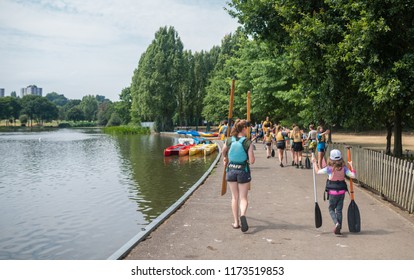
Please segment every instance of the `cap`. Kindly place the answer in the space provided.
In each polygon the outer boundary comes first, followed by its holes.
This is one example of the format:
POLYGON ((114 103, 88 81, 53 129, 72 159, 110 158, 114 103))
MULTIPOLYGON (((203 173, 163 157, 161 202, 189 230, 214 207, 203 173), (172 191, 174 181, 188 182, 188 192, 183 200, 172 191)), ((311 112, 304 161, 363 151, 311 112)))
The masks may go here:
POLYGON ((330 155, 330 159, 333 160, 338 160, 342 159, 342 156, 340 151, 336 149, 332 149, 334 150, 331 150, 330 155))

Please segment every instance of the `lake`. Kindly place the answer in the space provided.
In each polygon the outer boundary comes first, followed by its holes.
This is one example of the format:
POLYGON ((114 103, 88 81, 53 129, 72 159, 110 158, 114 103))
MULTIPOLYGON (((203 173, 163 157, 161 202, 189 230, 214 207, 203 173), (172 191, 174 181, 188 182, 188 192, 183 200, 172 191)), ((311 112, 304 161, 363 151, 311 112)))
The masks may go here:
POLYGON ((146 135, 122 135, 116 136, 103 134, 100 129, 60 129, 51 131, 35 132, 0 132, 0 259, 50 260, 61 259, 74 260, 93 259, 105 259, 121 247, 178 199, 199 179, 215 160, 217 153, 208 156, 182 157, 176 156, 165 158, 162 149, 176 143, 176 139, 158 134, 146 135))

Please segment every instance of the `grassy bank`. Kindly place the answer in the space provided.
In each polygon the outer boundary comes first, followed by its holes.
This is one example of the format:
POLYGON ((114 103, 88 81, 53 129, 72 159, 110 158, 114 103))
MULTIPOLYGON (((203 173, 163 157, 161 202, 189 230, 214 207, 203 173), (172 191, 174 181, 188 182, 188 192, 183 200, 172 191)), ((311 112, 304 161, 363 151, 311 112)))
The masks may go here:
POLYGON ((150 130, 148 127, 132 126, 125 125, 123 126, 117 126, 107 127, 103 128, 103 132, 110 134, 150 134, 150 130))

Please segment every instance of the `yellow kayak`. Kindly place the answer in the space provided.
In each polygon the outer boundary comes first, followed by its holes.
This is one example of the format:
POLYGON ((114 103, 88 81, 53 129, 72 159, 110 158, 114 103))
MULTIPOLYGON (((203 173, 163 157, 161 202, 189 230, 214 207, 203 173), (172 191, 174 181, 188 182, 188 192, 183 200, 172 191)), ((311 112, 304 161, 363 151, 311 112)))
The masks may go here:
POLYGON ((204 147, 208 144, 197 144, 199 145, 192 146, 189 150, 189 154, 190 156, 195 155, 201 153, 204 149, 204 147))
POLYGON ((214 144, 206 144, 204 148, 204 155, 208 155, 212 153, 217 150, 218 147, 217 144, 213 143, 214 144))

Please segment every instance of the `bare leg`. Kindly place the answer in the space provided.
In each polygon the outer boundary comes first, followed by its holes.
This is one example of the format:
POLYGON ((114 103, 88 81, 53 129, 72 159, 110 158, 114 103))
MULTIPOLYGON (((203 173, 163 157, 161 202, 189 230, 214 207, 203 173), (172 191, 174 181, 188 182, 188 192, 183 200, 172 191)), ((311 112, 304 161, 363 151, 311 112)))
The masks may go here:
POLYGON ((236 182, 228 182, 232 195, 231 208, 232 206, 232 212, 234 220, 233 225, 234 227, 238 227, 239 225, 239 217, 238 213, 239 209, 239 190, 238 183, 236 182))
POLYGON ((320 169, 321 167, 322 169, 322 161, 323 153, 318 151, 318 158, 317 163, 320 169))
POLYGON ((250 181, 249 183, 239 184, 238 189, 239 189, 240 207, 240 216, 245 216, 248 206, 248 192, 250 185, 250 181))
POLYGON ((283 150, 282 149, 278 149, 278 154, 279 162, 282 163, 283 161, 283 150))

